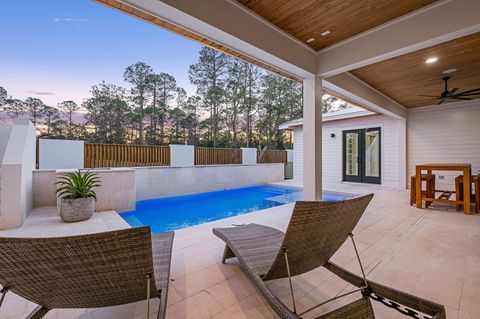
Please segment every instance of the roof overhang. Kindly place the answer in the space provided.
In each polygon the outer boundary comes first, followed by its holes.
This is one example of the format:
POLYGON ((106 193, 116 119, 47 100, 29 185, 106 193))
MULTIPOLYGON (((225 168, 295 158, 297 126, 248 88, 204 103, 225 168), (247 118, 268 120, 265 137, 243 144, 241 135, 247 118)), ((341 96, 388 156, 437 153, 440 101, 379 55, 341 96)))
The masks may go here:
MULTIPOLYGON (((346 109, 341 110, 322 114, 322 122, 326 122, 344 120, 362 117, 376 115, 376 113, 359 107, 353 106, 346 109)), ((303 119, 297 119, 290 121, 286 122, 279 125, 279 129, 284 130, 291 130, 297 127, 303 126, 303 119)))
POLYGON ((300 82, 306 77, 314 74, 316 67, 315 62, 316 52, 284 32, 280 32, 276 27, 252 13, 242 6, 233 1, 212 1, 200 0, 192 1, 170 0, 94 0, 97 2, 126 13, 200 43, 214 48, 241 59, 300 82))

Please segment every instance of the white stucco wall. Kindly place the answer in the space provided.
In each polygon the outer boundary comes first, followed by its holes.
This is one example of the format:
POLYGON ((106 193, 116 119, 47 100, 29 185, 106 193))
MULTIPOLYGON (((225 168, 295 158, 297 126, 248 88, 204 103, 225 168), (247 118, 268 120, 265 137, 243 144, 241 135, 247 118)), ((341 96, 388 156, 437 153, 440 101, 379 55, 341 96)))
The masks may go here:
POLYGON ((188 166, 193 166, 194 164, 194 146, 192 145, 177 145, 173 144, 168 146, 170 146, 170 165, 173 166, 177 167, 188 166))
MULTIPOLYGON (((439 107, 411 110, 408 117, 408 176, 415 175, 415 166, 419 164, 434 163, 472 163, 472 174, 480 174, 480 102, 474 103, 467 103, 462 106, 458 105, 450 105, 446 104, 439 107)), ((454 178, 462 173, 458 172, 436 171, 436 189, 454 189, 454 178)))
POLYGON ((39 139, 39 169, 80 169, 84 167, 84 141, 72 140, 48 139, 39 139))
POLYGON ((219 190, 243 187, 273 182, 284 181, 284 163, 276 164, 238 165, 216 165, 183 167, 179 168, 171 167, 154 167, 136 168, 136 189, 137 199, 145 199, 196 193, 219 190))
POLYGON ((11 125, 0 125, 0 164, 3 160, 3 159, 8 142, 9 137, 13 126, 11 125))
MULTIPOLYGON (((133 210, 135 207, 136 196, 135 189, 135 170, 128 168, 113 168, 111 169, 100 169, 92 170, 98 175, 102 182, 102 186, 96 189, 97 199, 95 206, 96 211, 106 211, 110 210, 123 211, 133 210)), ((33 207, 54 206, 57 204, 56 187, 55 183, 59 176, 71 170, 35 170, 33 173, 33 207)))
POLYGON ((257 164, 257 148, 241 148, 242 152, 242 164, 247 165, 253 165, 257 164))
POLYGON ((37 207, 52 206, 56 205, 57 198, 56 193, 57 186, 55 184, 57 180, 57 175, 56 170, 35 170, 33 173, 33 207, 37 207))
MULTIPOLYGON (((36 145, 35 128, 31 122, 27 120, 16 120, 10 130, 10 134, 2 134, 2 136, 8 139, 7 141, 3 140, 0 144, 4 151, 1 164, 0 179, 0 229, 4 229, 20 227, 28 213, 31 209, 33 204, 32 191, 32 172, 35 168, 35 153, 36 145)), ((4 129, 3 133, 8 130, 4 129)))
MULTIPOLYGON (((342 153, 343 149, 342 134, 343 130, 359 129, 373 127, 381 127, 381 142, 382 146, 381 153, 381 178, 383 186, 399 188, 405 188, 405 168, 405 151, 401 149, 405 147, 405 121, 396 119, 383 115, 372 115, 363 117, 323 122, 322 131, 322 171, 323 181, 324 185, 341 183, 343 175, 342 164, 343 166, 342 153), (333 139, 331 136, 332 133, 336 135, 333 139)), ((303 128, 299 126, 294 128, 294 180, 303 181, 303 128)))
MULTIPOLYGON (((92 171, 98 174, 102 182, 102 186, 96 190, 97 194, 96 211, 116 210, 120 212, 134 209, 136 200, 195 193, 243 187, 257 185, 272 182, 284 181, 284 165, 281 163, 275 164, 195 166, 185 167, 149 167, 127 168, 97 169, 92 171)), ((33 175, 33 207, 52 206, 57 204, 56 187, 55 183, 60 175, 69 170, 34 170, 33 175)))

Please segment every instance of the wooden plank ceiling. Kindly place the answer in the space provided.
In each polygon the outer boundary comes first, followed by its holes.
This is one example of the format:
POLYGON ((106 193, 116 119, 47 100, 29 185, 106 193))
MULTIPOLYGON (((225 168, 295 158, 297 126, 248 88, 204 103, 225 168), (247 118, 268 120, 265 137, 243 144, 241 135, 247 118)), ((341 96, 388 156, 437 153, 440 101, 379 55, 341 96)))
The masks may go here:
POLYGON ((308 39, 315 38, 313 42, 308 43, 314 50, 319 50, 376 27, 433 3, 438 0, 236 0, 241 4, 301 41, 305 43, 308 39), (324 36, 320 35, 326 31, 330 31, 330 35, 324 36))
MULTIPOLYGON (((450 89, 459 88, 458 92, 480 88, 480 32, 434 46, 373 64, 351 71, 353 75, 404 106, 410 108, 436 104, 438 100, 419 95, 430 95, 439 96, 444 89, 444 83, 441 79, 443 70, 455 68, 459 70, 452 74, 448 84, 450 89), (438 58, 437 62, 428 65, 425 60, 434 57, 438 58)), ((460 100, 446 100, 445 103, 452 102, 460 100)))

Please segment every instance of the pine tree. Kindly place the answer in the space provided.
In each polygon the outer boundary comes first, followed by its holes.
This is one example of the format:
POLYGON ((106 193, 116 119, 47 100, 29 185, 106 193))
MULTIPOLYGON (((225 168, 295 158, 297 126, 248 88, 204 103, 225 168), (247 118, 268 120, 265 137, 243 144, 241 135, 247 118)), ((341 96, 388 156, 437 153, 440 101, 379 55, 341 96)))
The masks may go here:
POLYGON ((6 100, 4 106, 3 105, 3 110, 7 115, 10 119, 15 119, 24 116, 26 113, 25 103, 18 99, 16 99, 11 98, 6 100))
MULTIPOLYGON (((58 109, 57 108, 46 105, 45 104, 42 113, 44 114, 45 122, 46 127, 47 125, 47 130, 46 134, 47 136, 51 136, 52 131, 52 127, 53 127, 55 122, 60 119, 60 113, 58 109)), ((71 137, 71 128, 69 125, 69 134, 71 137)))
POLYGON ((210 140, 215 148, 217 145, 220 122, 220 109, 224 100, 225 91, 225 79, 227 74, 228 58, 225 54, 212 48, 204 47, 200 50, 198 62, 189 68, 189 77, 191 82, 197 86, 197 94, 201 96, 204 102, 204 105, 210 113, 210 140))
MULTIPOLYGON (((115 85, 103 82, 99 84, 92 86, 91 93, 91 97, 86 100, 82 105, 88 111, 87 116, 88 123, 94 126, 95 130, 92 136, 95 142, 100 143, 106 143, 123 144, 125 141, 130 120, 128 116, 130 110, 127 103, 124 89, 115 85)), ((138 117, 134 119, 139 123, 138 117)))
POLYGON ((160 81, 159 84, 159 95, 158 122, 160 126, 160 143, 163 144, 165 143, 165 132, 168 116, 169 115, 170 101, 175 97, 176 87, 176 81, 174 77, 166 73, 160 73, 159 76, 160 81))
POLYGON ((71 138, 73 137, 73 113, 79 110, 80 107, 74 102, 70 100, 69 101, 65 101, 61 102, 58 106, 61 110, 67 114, 68 124, 68 137, 71 138))
POLYGON ((153 71, 152 68, 143 62, 138 62, 134 64, 127 67, 124 73, 124 80, 132 85, 131 92, 133 102, 137 105, 136 111, 138 115, 138 132, 139 130, 138 143, 143 145, 143 130, 144 110, 147 100, 147 95, 149 84, 149 78, 153 71))
POLYGON ((43 116, 42 112, 44 108, 44 103, 39 99, 30 97, 25 100, 24 106, 25 104, 25 108, 29 115, 30 120, 33 122, 34 126, 38 126, 37 125, 38 120, 43 116))
POLYGON ((201 98, 197 95, 188 97, 186 105, 186 110, 187 114, 186 118, 187 138, 187 144, 192 145, 198 145, 198 132, 197 132, 199 116, 199 111, 201 102, 201 98))
POLYGON ((3 107, 6 103, 8 96, 7 97, 7 92, 4 88, 0 86, 0 107, 3 107))

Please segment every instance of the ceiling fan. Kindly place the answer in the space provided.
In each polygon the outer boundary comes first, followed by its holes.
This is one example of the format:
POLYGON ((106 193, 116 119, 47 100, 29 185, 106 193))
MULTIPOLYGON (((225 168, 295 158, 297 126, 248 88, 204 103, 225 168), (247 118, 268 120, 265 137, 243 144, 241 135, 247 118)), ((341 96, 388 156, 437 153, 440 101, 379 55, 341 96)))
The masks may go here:
POLYGON ((480 99, 480 88, 465 91, 456 93, 460 88, 454 88, 450 90, 448 88, 448 80, 452 77, 448 74, 455 72, 457 70, 453 69, 444 71, 444 75, 442 79, 445 83, 445 89, 439 96, 423 95, 419 96, 439 99, 438 105, 443 104, 447 99, 456 100, 473 100, 477 95, 480 99))

